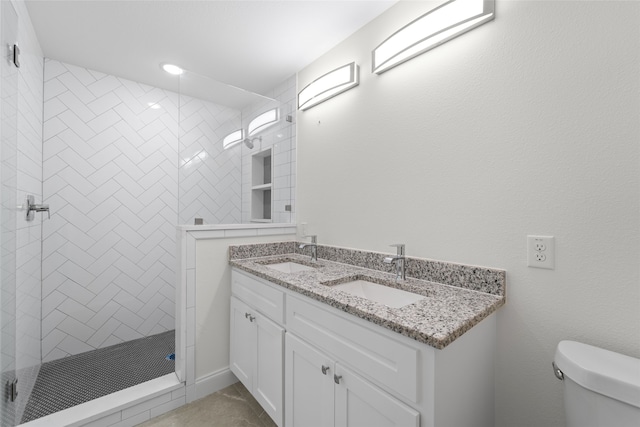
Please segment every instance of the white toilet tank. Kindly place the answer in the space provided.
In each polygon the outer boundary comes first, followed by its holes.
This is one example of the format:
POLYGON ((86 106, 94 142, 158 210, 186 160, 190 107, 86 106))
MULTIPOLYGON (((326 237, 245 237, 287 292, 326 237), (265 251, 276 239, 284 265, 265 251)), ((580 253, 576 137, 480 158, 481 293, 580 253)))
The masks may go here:
POLYGON ((574 341, 561 341, 557 346, 554 362, 557 377, 563 377, 564 389, 564 403, 567 427, 640 427, 640 359, 635 358, 574 341))

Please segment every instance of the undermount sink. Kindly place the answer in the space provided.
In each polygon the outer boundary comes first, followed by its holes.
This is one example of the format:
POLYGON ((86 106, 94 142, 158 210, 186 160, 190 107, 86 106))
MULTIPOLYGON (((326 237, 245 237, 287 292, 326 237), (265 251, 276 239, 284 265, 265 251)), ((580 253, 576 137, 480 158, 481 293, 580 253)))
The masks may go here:
POLYGON ((426 298, 425 296, 402 290, 360 279, 359 279, 331 286, 333 288, 363 298, 386 305, 391 308, 400 308, 413 303, 417 302, 426 298))
POLYGON ((266 264, 265 266, 272 269, 282 272, 287 273, 291 273, 314 270, 314 268, 306 265, 290 261, 278 263, 270 264, 266 264))

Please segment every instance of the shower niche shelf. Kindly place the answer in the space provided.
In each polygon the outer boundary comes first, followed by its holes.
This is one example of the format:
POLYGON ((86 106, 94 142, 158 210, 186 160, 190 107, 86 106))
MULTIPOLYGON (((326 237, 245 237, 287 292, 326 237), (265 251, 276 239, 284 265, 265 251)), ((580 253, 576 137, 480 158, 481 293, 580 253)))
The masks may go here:
POLYGON ((252 165, 252 180, 251 203, 251 222, 272 222, 272 177, 273 163, 272 149, 270 148, 252 155, 251 163, 252 165))

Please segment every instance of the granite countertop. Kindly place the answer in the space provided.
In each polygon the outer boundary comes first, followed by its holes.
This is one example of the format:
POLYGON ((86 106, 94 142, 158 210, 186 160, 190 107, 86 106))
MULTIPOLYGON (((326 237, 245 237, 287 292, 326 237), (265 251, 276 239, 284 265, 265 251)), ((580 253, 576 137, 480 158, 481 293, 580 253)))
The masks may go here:
POLYGON ((505 303, 504 284, 500 295, 409 277, 404 281, 395 282, 395 274, 319 258, 317 262, 311 262, 309 255, 297 254, 293 252, 267 256, 258 256, 251 258, 235 258, 231 256, 230 265, 293 291, 309 297, 398 333, 439 349, 444 348, 505 303), (358 278, 413 292, 428 297, 417 302, 398 308, 394 308, 346 293, 331 286, 348 281, 358 278), (312 271, 286 273, 267 267, 267 264, 290 261, 315 267, 312 271))

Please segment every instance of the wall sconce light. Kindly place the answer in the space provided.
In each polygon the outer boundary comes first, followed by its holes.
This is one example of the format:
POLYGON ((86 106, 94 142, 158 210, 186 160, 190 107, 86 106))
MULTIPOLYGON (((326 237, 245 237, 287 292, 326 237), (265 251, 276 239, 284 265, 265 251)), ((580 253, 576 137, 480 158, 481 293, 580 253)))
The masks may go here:
POLYGON ((494 0, 450 0, 416 19, 397 31, 375 48, 372 53, 372 72, 379 74, 399 64, 415 57, 484 23, 494 19, 494 0))
POLYGON ((327 73, 316 79, 299 92, 298 97, 298 109, 305 110, 358 85, 359 83, 359 67, 353 62, 327 73))
POLYGON ((243 140, 243 131, 244 130, 240 129, 233 132, 226 136, 223 140, 223 149, 227 149, 232 147, 239 143, 243 140))
POLYGON ((251 136, 273 125, 278 122, 279 118, 279 108, 274 108, 263 113, 254 118, 248 125, 247 129, 248 131, 248 135, 251 136))

